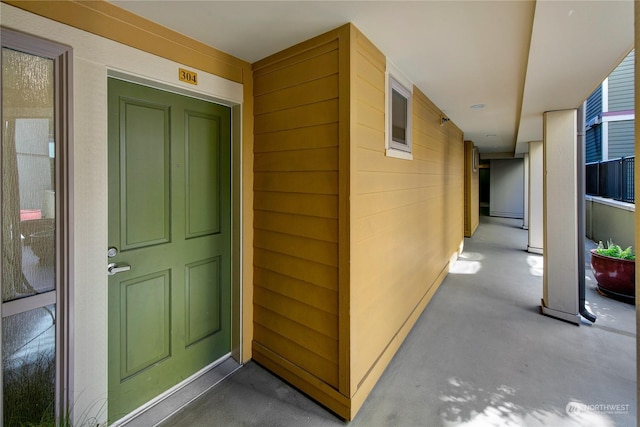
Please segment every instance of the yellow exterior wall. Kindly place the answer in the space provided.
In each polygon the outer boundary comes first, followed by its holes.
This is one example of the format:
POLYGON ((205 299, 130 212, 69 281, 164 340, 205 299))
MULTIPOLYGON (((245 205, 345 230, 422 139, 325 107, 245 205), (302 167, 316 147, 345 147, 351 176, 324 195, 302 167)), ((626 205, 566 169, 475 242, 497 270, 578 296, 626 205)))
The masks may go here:
POLYGON ((300 44, 254 64, 255 122, 255 239, 254 358, 348 420, 354 416, 446 274, 452 257, 457 255, 463 239, 464 219, 464 147, 462 133, 452 122, 440 126, 441 111, 415 87, 413 105, 413 160, 402 160, 385 156, 385 85, 386 57, 351 24, 300 44))
POLYGON ((464 141, 465 158, 464 169, 465 183, 464 232, 465 237, 472 237, 479 224, 479 166, 474 172, 474 145, 472 141, 464 141))
POLYGON ((635 226, 634 220, 635 212, 635 204, 614 201, 610 199, 605 199, 600 197, 586 196, 585 207, 586 236, 597 243, 601 241, 606 244, 610 240, 624 248, 631 246, 635 246, 634 236, 635 226))
POLYGON ((386 57, 359 32, 352 38, 351 127, 351 235, 351 273, 350 278, 351 332, 350 336, 352 415, 357 411, 448 271, 450 258, 458 252, 463 236, 464 181, 463 176, 464 153, 462 133, 451 121, 440 127, 441 111, 414 86, 413 107, 413 161, 385 156, 385 79, 386 57))
POLYGON ((341 290, 349 288, 341 285, 341 243, 349 240, 341 238, 346 193, 339 190, 347 168, 341 168, 341 153, 346 145, 341 130, 349 122, 342 119, 347 109, 348 73, 340 71, 348 61, 348 28, 344 27, 300 44, 253 64, 255 105, 254 150, 254 245, 255 249, 254 292, 254 331, 253 358, 285 378, 341 415, 348 418, 348 402, 341 390, 346 388, 345 348, 341 332, 349 318, 340 314, 347 306, 341 303, 341 290))
POLYGON ((254 269, 254 348, 260 353, 269 350, 302 368, 333 387, 338 388, 338 39, 319 41, 318 45, 254 64, 255 127, 254 166, 254 193, 255 197, 254 230, 255 264, 254 269))

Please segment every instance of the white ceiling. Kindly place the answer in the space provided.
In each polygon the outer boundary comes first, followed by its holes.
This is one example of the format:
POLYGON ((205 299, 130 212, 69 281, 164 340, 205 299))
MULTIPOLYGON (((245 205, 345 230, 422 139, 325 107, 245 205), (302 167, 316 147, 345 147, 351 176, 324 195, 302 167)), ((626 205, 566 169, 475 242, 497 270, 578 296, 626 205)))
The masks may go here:
POLYGON ((482 153, 508 153, 518 155, 528 150, 527 142, 542 140, 542 112, 577 107, 615 67, 634 46, 634 4, 633 0, 583 1, 548 0, 470 1, 218 1, 117 0, 112 3, 251 63, 350 21, 386 54, 388 59, 411 80, 465 132, 465 139, 474 141, 482 153), (470 109, 474 104, 485 104, 483 109, 470 109))

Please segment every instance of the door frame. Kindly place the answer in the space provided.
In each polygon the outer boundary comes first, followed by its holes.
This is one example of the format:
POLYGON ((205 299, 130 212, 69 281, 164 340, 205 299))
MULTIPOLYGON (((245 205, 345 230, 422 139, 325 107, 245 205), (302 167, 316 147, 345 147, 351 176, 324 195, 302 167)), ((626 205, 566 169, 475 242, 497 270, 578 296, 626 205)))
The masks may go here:
POLYGON ((113 78, 209 102, 229 107, 231 111, 231 162, 230 166, 231 190, 231 311, 231 356, 238 364, 242 364, 243 357, 242 344, 242 330, 243 326, 242 311, 242 267, 243 263, 242 232, 243 223, 242 206, 242 137, 241 133, 242 125, 242 104, 215 97, 200 91, 196 88, 188 89, 144 77, 137 76, 118 69, 108 68, 106 78, 113 78))
MULTIPOLYGON (((56 192, 55 205, 55 244, 56 258, 55 279, 56 287, 55 291, 26 299, 12 301, 4 304, 0 303, 0 318, 28 310, 44 303, 56 303, 56 333, 55 404, 55 413, 56 419, 63 417, 70 411, 73 405, 72 389, 73 379, 73 309, 74 267, 73 176, 73 49, 69 46, 20 31, 0 26, 2 46, 18 50, 33 55, 49 58, 54 61, 54 89, 55 157, 55 178, 54 188, 56 192), (35 300, 36 305, 30 304, 28 300, 35 300), (52 298, 49 294, 56 293, 52 298), (3 314, 3 304, 6 310, 3 314)), ((0 409, 3 403, 2 392, 2 369, 0 369, 0 409)), ((0 331, 0 355, 2 351, 1 329, 0 331)))

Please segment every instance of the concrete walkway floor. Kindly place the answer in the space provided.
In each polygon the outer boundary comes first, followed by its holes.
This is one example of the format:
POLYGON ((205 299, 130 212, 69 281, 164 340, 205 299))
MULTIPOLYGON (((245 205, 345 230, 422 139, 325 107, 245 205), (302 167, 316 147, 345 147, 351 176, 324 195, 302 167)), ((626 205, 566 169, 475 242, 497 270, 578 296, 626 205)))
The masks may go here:
POLYGON ((542 294, 542 257, 526 253, 527 232, 520 229, 521 221, 483 217, 474 237, 465 240, 464 251, 353 421, 346 423, 255 363, 249 363, 165 422, 164 426, 520 426, 636 426, 636 350, 635 307, 597 294, 591 270, 587 267, 587 302, 598 318, 594 326, 585 321, 580 327, 539 314, 542 294))

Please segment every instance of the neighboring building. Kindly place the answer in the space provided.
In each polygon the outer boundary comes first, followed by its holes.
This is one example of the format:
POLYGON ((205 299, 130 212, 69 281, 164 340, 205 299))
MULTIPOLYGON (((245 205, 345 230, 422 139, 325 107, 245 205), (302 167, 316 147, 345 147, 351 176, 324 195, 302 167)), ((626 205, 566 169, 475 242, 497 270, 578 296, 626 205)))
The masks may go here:
POLYGON ((632 50, 618 66, 594 91, 588 98, 586 102, 586 162, 590 163, 634 155, 634 50, 632 50))
POLYGON ((603 82, 594 91, 587 99, 585 108, 586 122, 585 160, 587 165, 585 171, 587 200, 585 208, 586 220, 586 236, 595 241, 605 241, 612 240, 626 247, 634 245, 634 204, 635 199, 634 180, 635 167, 634 148, 635 141, 634 128, 634 67, 635 57, 633 49, 603 82))

